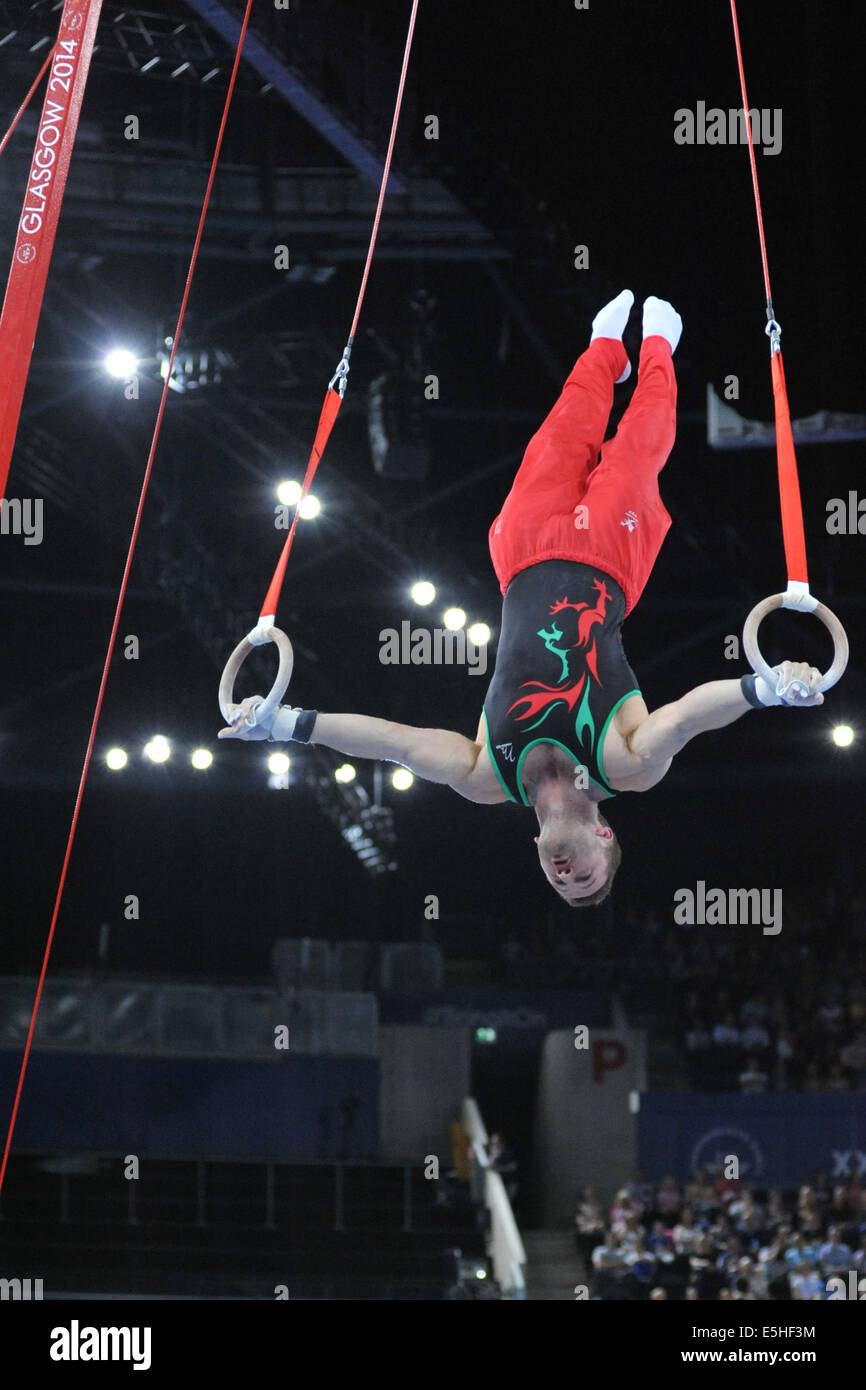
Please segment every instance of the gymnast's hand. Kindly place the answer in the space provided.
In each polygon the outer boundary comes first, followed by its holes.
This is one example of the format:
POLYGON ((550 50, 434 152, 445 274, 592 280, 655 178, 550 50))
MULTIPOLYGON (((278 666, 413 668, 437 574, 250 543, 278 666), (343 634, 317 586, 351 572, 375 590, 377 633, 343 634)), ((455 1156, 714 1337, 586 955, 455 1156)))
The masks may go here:
POLYGON ((218 733, 219 739, 234 738, 246 741, 267 740, 270 736, 273 720, 273 716, 263 724, 251 724, 247 722, 253 715, 257 707, 264 703, 264 697, 256 695, 244 699, 237 709, 236 716, 230 725, 218 733))
POLYGON ((821 705, 824 701, 823 693, 818 692, 817 687, 822 678, 822 672, 806 663, 784 662, 772 668, 777 678, 775 692, 784 704, 790 707, 812 707, 821 705))

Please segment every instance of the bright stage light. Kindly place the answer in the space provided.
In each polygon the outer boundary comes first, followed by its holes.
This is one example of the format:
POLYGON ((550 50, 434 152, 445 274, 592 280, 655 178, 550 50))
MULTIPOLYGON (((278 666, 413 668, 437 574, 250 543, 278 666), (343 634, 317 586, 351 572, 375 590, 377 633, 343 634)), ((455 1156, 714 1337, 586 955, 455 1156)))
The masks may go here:
POLYGON ((287 506, 295 506, 298 502, 300 498, 302 489, 301 484, 294 480, 288 480, 279 484, 277 491, 277 496, 280 503, 287 506))
POLYGON ((321 504, 318 498, 312 494, 307 494, 300 503, 299 509, 299 516, 303 519, 311 519, 316 517, 319 513, 321 509, 321 504))
POLYGON ((848 747, 853 743, 854 737, 854 731, 850 726, 844 725, 839 725, 834 728, 832 733, 833 741, 837 747, 848 747))
POLYGON ((198 748, 191 754, 191 762, 193 767, 200 770, 204 770, 210 767, 213 762, 213 755, 210 750, 203 748, 198 748))
POLYGON ((133 353, 126 349, 115 349, 108 353, 104 360, 105 369, 111 376, 120 379, 126 379, 134 374, 137 364, 137 359, 133 353))
POLYGON ((105 758, 106 765, 112 770, 119 770, 126 766, 128 760, 128 756, 125 750, 116 746, 108 751, 105 758))
POLYGON ((466 622, 466 613, 460 607, 451 607, 446 610, 443 616, 443 623, 446 630, 455 631, 462 629, 466 622))
POLYGON ((341 783, 348 783, 354 780, 356 776, 356 770, 354 766, 348 763, 346 763, 336 768, 334 774, 335 780, 341 783))
POLYGON ((428 581, 419 581, 412 585, 410 592, 411 596, 415 603, 421 606, 426 606, 433 602, 436 596, 436 590, 434 585, 428 581))
POLYGON ((396 790, 402 791, 407 790, 411 787, 414 781, 414 776, 408 769, 400 767, 395 770, 391 778, 392 784, 396 790))
POLYGON ((154 763, 162 763, 168 760, 171 755, 171 748, 167 739, 161 735, 157 735, 146 744, 144 750, 145 755, 154 763))
POLYGON ((481 646, 485 645, 489 642, 491 635, 491 631, 488 625, 482 622, 478 622, 470 626, 467 632, 470 641, 477 646, 481 646))
POLYGON ((286 774, 289 770, 290 766, 290 758, 284 753, 275 752, 269 756, 267 765, 270 773, 278 776, 286 774))

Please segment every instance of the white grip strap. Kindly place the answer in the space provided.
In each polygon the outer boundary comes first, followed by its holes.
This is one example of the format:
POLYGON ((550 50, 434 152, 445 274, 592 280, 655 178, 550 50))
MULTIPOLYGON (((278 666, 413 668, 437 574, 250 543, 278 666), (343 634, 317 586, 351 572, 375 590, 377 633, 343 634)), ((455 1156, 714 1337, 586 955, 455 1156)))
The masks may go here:
POLYGON ((247 640, 254 646, 260 646, 264 645, 270 641, 270 631, 275 625, 275 615, 264 615, 258 618, 257 624, 247 635, 247 640))
POLYGON ((811 613, 818 607, 818 601, 810 592, 808 582, 789 580, 787 588, 781 598, 781 606, 792 610, 811 613))

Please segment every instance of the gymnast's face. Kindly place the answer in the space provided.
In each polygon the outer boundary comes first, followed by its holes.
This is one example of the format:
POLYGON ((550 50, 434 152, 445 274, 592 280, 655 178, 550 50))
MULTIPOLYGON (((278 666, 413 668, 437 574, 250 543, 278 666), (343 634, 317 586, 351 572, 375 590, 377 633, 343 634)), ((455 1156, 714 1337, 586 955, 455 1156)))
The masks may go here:
POLYGON ((601 889, 606 882, 609 870, 609 846, 614 834, 609 826, 557 817, 546 821, 535 841, 541 866, 547 880, 562 897, 571 900, 590 897, 601 889))

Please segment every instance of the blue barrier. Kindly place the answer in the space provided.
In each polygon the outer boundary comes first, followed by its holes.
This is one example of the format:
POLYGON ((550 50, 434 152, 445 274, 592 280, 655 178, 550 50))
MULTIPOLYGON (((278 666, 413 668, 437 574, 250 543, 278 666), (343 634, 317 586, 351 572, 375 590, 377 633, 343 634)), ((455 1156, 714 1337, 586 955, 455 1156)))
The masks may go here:
POLYGON ((866 1179, 866 1094, 784 1093, 761 1095, 674 1093, 652 1093, 642 1096, 639 1118, 639 1161, 649 1180, 656 1181, 670 1173, 681 1182, 689 1178, 696 1167, 710 1169, 733 1154, 739 1159, 739 1175, 749 1186, 791 1188, 810 1181, 816 1169, 825 1169, 833 1181, 844 1182, 857 1174, 866 1179))
MULTIPOLYGON (((261 1061, 34 1051, 31 1055, 15 1133, 15 1151, 116 1152, 158 1156, 270 1159, 277 1161, 376 1157, 378 1149, 379 1064, 375 1059, 289 1056, 270 1062, 261 1061)), ((5 1115, 11 1111, 21 1053, 0 1050, 0 1104, 5 1115)))

